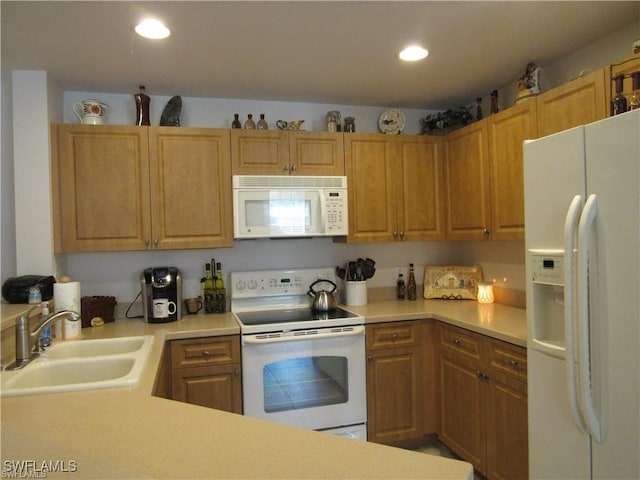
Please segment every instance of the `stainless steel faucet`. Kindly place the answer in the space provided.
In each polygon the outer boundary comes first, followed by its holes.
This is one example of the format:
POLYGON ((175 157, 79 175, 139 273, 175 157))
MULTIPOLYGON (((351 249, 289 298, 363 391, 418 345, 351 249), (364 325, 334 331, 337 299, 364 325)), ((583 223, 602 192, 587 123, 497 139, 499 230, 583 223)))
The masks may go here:
POLYGON ((29 320, 30 312, 36 307, 31 307, 28 311, 21 315, 16 321, 15 335, 16 341, 16 361, 6 368, 9 370, 16 370, 22 368, 39 355, 39 352, 43 350, 41 343, 41 336, 43 330, 57 320, 66 319, 76 322, 81 320, 80 314, 74 311, 66 310, 58 312, 41 321, 33 331, 29 331, 29 320))

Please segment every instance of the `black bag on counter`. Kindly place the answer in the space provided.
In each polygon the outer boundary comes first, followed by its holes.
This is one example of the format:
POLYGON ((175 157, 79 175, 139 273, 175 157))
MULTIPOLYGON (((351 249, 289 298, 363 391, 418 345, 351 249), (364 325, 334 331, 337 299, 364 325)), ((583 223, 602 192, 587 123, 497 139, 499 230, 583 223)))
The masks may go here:
POLYGON ((46 301, 53 298, 53 286, 56 281, 55 276, 26 275, 7 279, 2 286, 2 297, 10 303, 28 303, 29 289, 34 286, 39 286, 41 292, 42 300, 46 301))

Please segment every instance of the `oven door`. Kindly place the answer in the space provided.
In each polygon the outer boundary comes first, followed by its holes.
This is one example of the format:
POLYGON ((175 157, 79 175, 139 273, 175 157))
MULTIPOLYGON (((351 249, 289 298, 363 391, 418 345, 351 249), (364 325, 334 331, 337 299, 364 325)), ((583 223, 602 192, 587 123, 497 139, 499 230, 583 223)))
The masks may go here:
POLYGON ((244 414, 250 416, 317 430, 366 423, 365 327, 361 325, 355 326, 296 331, 271 334, 243 335, 243 347, 242 351, 244 414))

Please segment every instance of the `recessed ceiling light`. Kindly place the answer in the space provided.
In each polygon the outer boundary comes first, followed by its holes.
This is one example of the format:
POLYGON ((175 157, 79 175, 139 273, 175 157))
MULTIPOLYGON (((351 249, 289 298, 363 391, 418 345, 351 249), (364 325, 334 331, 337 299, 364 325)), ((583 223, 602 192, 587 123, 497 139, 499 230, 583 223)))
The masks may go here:
POLYGON ((146 38, 155 39, 161 39, 166 38, 170 35, 170 31, 164 24, 157 20, 153 19, 145 19, 135 27, 135 31, 140 35, 146 38))
POLYGON ((425 58, 428 54, 427 50, 419 46, 414 45, 406 48, 400 52, 399 56, 401 60, 408 61, 417 61, 425 58))

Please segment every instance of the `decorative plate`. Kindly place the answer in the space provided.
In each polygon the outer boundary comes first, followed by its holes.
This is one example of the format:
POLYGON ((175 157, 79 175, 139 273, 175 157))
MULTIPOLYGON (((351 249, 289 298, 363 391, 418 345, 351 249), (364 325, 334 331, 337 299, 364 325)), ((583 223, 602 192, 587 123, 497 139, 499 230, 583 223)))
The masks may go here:
POLYGON ((379 116, 378 123, 379 130, 383 133, 388 134, 399 134, 404 129, 406 122, 405 114, 401 110, 395 109, 388 109, 379 116))
POLYGON ((477 300, 477 286, 483 279, 482 267, 478 265, 476 266, 429 266, 425 267, 424 280, 424 299, 438 299, 459 300, 466 299, 477 300))

